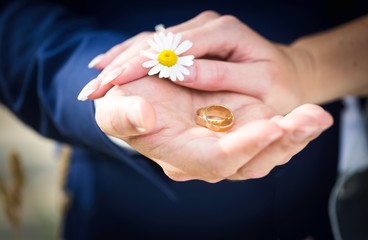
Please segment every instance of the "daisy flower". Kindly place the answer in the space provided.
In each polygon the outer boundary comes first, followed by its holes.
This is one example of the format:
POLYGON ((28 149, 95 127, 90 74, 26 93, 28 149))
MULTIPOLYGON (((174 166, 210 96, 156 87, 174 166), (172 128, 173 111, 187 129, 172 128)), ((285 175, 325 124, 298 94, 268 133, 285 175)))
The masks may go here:
POLYGON ((159 78, 169 78, 173 81, 177 80, 182 81, 184 80, 184 75, 189 75, 189 71, 187 67, 191 66, 193 63, 194 55, 182 56, 178 56, 183 53, 192 47, 192 41, 186 40, 179 44, 181 39, 181 35, 179 34, 174 35, 174 34, 170 32, 166 35, 161 31, 154 34, 154 42, 151 38, 147 41, 150 46, 156 53, 145 51, 142 52, 143 55, 150 59, 141 65, 146 68, 151 68, 147 75, 151 76, 159 73, 159 78))

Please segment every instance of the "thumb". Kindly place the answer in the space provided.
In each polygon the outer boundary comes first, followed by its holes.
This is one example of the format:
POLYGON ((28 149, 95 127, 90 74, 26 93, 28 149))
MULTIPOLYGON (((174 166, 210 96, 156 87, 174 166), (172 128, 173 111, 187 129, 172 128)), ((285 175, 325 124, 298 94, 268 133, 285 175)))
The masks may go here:
POLYGON ((108 135, 120 138, 141 135, 149 133, 154 130, 156 120, 155 111, 151 105, 141 97, 135 96, 112 96, 114 95, 95 100, 96 107, 96 111, 95 115, 96 121, 101 130, 108 135))

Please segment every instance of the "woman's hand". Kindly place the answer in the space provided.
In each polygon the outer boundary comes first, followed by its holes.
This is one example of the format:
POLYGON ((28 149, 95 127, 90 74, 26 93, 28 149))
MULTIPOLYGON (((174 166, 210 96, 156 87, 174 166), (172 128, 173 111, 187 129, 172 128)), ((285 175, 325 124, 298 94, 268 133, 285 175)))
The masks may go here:
MULTIPOLYGON (((176 84, 182 85, 190 88, 208 91, 216 91, 223 90, 235 92, 255 97, 273 108, 279 113, 284 114, 304 102, 307 94, 303 89, 309 89, 305 82, 313 83, 313 74, 314 70, 313 59, 307 52, 294 48, 284 46, 270 42, 258 34, 234 17, 230 16, 221 16, 213 12, 204 12, 189 21, 165 30, 176 33, 180 32, 184 38, 193 42, 193 47, 186 52, 186 54, 195 56, 194 64, 190 69, 190 75, 185 77, 184 81, 175 81, 176 84)), ((93 83, 95 91, 87 97, 94 99, 101 97, 114 85, 121 85, 147 75, 149 69, 141 67, 147 58, 138 52, 148 49, 147 38, 152 38, 152 33, 143 33, 113 48, 102 57, 95 66, 103 70, 93 83)))

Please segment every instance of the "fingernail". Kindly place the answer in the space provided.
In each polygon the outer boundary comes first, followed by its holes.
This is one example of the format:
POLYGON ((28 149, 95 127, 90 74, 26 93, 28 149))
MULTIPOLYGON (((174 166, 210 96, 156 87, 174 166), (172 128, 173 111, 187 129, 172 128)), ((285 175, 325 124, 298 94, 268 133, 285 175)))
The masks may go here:
POLYGON ((97 79, 93 79, 82 89, 77 98, 80 101, 84 101, 88 99, 88 96, 92 94, 98 87, 98 83, 97 79))
POLYGON ((293 132, 291 136, 291 139, 296 142, 302 142, 314 136, 318 135, 321 131, 318 127, 314 127, 310 126, 312 127, 305 127, 301 129, 299 129, 293 132))
POLYGON ((105 85, 109 83, 122 73, 124 68, 118 68, 112 71, 102 80, 101 85, 105 85))
POLYGON ((136 102, 131 104, 127 112, 127 117, 129 121, 138 131, 142 133, 146 131, 146 130, 144 127, 144 123, 142 115, 140 109, 140 104, 136 102))
POLYGON ((104 56, 104 54, 99 54, 101 55, 98 55, 92 59, 88 65, 88 68, 92 68, 96 66, 102 59, 104 56))

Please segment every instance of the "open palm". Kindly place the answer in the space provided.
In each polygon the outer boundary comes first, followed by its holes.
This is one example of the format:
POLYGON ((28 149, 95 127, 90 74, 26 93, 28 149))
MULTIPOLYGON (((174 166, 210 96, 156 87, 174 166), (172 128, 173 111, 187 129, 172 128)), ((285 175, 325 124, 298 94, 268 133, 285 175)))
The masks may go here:
POLYGON ((241 94, 228 92, 204 92, 182 87, 165 80, 152 77, 146 77, 136 81, 112 88, 103 98, 98 100, 96 111, 97 122, 103 131, 109 135, 121 138, 137 150, 160 165, 168 176, 176 180, 200 179, 210 182, 215 182, 225 179, 244 179, 264 176, 277 165, 283 164, 332 123, 330 116, 319 107, 313 105, 303 106, 285 117, 277 116, 271 108, 255 98, 241 94), (235 118, 235 124, 230 130, 224 133, 214 132, 195 123, 195 113, 198 108, 215 104, 224 105, 233 111, 235 118), (305 138, 294 141, 290 140, 290 135, 299 128, 311 125, 316 129, 307 134, 305 138), (129 119, 131 107, 134 101, 135 110, 142 120, 144 132, 137 130, 129 119))

